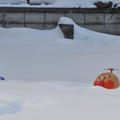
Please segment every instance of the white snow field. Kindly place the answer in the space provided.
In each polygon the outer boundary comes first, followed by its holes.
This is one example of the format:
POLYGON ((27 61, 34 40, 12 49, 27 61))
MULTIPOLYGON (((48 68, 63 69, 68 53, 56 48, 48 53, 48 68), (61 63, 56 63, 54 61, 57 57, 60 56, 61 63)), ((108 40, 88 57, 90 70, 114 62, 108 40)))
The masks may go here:
MULTIPOLYGON (((38 30, 27 28, 0 28, 0 76, 6 77, 6 81, 0 81, 0 120, 66 120, 81 120, 79 119, 88 120, 108 120, 119 119, 120 103, 120 88, 113 90, 108 90, 101 87, 94 87, 93 83, 96 78, 98 74, 104 72, 104 68, 112 67, 116 68, 120 68, 120 37, 118 36, 109 35, 95 32, 79 27, 74 24, 72 20, 65 18, 61 18, 60 23, 73 23, 75 28, 75 40, 64 39, 63 35, 58 26, 52 30, 38 30)), ((118 71, 114 73, 120 78, 120 72, 118 71)))
MULTIPOLYGON (((39 5, 37 6, 36 7, 61 7, 70 8, 68 7, 72 8, 71 7, 77 8, 81 7, 84 8, 88 7, 87 8, 95 7, 94 4, 94 2, 98 1, 102 1, 105 2, 112 1, 115 5, 115 3, 120 4, 120 0, 30 0, 31 3, 36 3, 39 5)), ((0 6, 14 6, 12 7, 16 6, 14 7, 18 6, 17 7, 21 6, 19 7, 23 6, 26 7, 24 6, 29 7, 35 7, 35 6, 36 5, 31 6, 27 4, 26 0, 0 0, 0 6)))

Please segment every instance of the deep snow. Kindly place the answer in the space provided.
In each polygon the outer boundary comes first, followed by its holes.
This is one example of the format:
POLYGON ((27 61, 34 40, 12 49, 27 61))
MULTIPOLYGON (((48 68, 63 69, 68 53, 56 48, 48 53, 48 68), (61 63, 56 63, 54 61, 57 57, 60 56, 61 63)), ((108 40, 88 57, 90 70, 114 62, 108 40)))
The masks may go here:
MULTIPOLYGON (((111 120, 115 119, 119 119, 120 103, 120 96, 119 92, 120 88, 113 90, 109 90, 99 87, 94 87, 93 83, 96 78, 98 74, 104 72, 104 68, 112 67, 116 68, 120 68, 120 53, 119 55, 120 47, 120 37, 118 36, 109 35, 95 32, 79 27, 70 19, 64 17, 60 19, 60 23, 73 23, 75 28, 75 40, 69 40, 64 38, 62 33, 58 27, 52 30, 36 30, 28 28, 0 28, 0 75, 5 77, 8 80, 4 81, 0 81, 0 120, 34 120, 32 119, 41 120, 78 120, 82 119, 87 120, 96 120, 107 119, 111 120)), ((120 71, 114 73, 120 78, 120 71)))

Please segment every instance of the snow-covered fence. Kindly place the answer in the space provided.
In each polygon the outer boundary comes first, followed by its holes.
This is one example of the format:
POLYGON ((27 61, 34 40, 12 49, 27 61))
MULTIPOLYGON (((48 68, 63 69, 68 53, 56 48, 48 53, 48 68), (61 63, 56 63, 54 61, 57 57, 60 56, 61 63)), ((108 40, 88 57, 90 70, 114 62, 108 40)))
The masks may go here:
POLYGON ((59 20, 59 18, 63 16, 72 18, 78 25, 94 30, 102 32, 105 32, 115 34, 119 34, 120 36, 120 10, 118 9, 105 9, 87 8, 40 8, 34 7, 36 8, 30 7, 0 7, 0 25, 5 27, 18 26, 27 27, 31 27, 41 29, 50 29, 54 28, 57 24, 59 20))

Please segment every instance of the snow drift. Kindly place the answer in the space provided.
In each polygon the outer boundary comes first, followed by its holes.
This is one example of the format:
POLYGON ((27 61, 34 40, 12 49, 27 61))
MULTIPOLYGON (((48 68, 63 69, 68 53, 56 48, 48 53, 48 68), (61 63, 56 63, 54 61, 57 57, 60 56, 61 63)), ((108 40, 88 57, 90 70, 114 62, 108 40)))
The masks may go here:
POLYGON ((42 30, 44 31, 25 28, 11 28, 9 29, 1 28, 0 37, 1 35, 0 42, 0 48, 1 60, 0 65, 1 67, 0 72, 2 76, 5 76, 5 78, 25 80, 56 80, 71 81, 71 80, 84 82, 89 81, 89 82, 95 78, 94 74, 99 71, 90 71, 92 69, 90 68, 97 69, 99 64, 101 70, 102 70, 106 67, 114 66, 116 67, 118 63, 119 59, 115 59, 116 63, 115 61, 114 63, 112 57, 115 58, 116 55, 118 52, 116 52, 116 54, 110 54, 120 48, 120 40, 119 42, 120 37, 118 36, 108 35, 95 32, 82 28, 76 25, 71 19, 65 18, 61 18, 60 22, 61 21, 65 21, 69 22, 74 25, 75 29, 75 39, 74 41, 68 40, 63 38, 63 35, 58 26, 56 29, 52 30, 42 30), (79 73, 88 72, 90 72, 90 76, 86 76, 82 74, 79 73), (109 59, 110 60, 106 59, 110 56, 107 55, 111 55, 109 59), (99 62, 101 61, 101 57, 104 62, 99 62), (102 54, 97 54, 97 52, 99 52, 102 54), (95 56, 97 60, 93 60, 95 59, 95 56))
MULTIPOLYGON (((7 79, 4 81, 0 81, 0 119, 3 120, 34 120, 32 119, 41 120, 78 120, 82 119, 87 120, 96 120, 106 119, 113 120, 114 118, 119 119, 120 104, 119 99, 120 99, 119 88, 115 90, 107 90, 103 88, 99 87, 93 87, 92 85, 98 74, 104 71, 102 69, 110 67, 120 68, 120 57, 119 53, 120 49, 120 37, 118 36, 108 35, 88 30, 77 26, 71 19, 65 18, 61 18, 59 22, 74 24, 75 30, 75 40, 64 39, 63 35, 58 27, 52 30, 37 30, 26 28, 0 28, 0 74, 7 79)), ((116 72, 117 76, 120 77, 120 73, 116 72)))

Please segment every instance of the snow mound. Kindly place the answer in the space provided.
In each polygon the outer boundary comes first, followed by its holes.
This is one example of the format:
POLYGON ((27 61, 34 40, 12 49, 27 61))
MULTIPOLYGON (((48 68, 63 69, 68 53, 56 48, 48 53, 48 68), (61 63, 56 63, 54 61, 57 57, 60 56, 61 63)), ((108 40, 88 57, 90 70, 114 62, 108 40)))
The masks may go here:
POLYGON ((85 82, 90 82, 91 80, 95 80, 95 78, 98 74, 94 76, 97 71, 91 71, 91 68, 95 69, 99 69, 103 70, 104 68, 113 67, 118 68, 117 65, 119 65, 119 57, 118 52, 120 48, 120 37, 118 36, 104 34, 88 30, 84 28, 80 27, 74 23, 71 19, 62 17, 58 23, 65 23, 74 24, 74 36, 75 40, 68 40, 63 38, 63 35, 58 27, 52 30, 37 30, 26 28, 0 28, 0 53, 1 57, 0 62, 1 69, 0 70, 1 76, 4 76, 6 79, 25 80, 51 81, 55 80, 60 81, 80 81, 81 83, 85 82), (90 73, 87 76, 82 73, 86 72, 90 73), (112 60, 116 57, 117 59, 112 60), (109 61, 107 60, 109 56, 109 61))
MULTIPOLYGON (((103 68, 109 68, 111 67, 120 68, 120 37, 118 36, 110 35, 94 32, 78 26, 71 19, 62 17, 59 22, 64 24, 68 23, 74 25, 75 33, 75 40, 70 40, 64 39, 59 27, 52 30, 37 30, 26 28, 0 28, 0 75, 5 76, 6 81, 0 81, 0 120, 63 120, 81 120, 79 119, 88 120, 103 120, 101 119, 110 120, 119 119, 120 103, 120 88, 113 90, 108 90, 101 87, 93 87, 93 83, 99 73, 103 72, 103 68)), ((119 77, 120 73, 114 73, 119 77)))
POLYGON ((61 17, 59 20, 58 24, 73 24, 74 25, 75 24, 71 18, 65 17, 61 17))
POLYGON ((119 36, 111 35, 106 34, 97 32, 90 30, 89 30, 85 28, 83 28, 77 25, 71 18, 65 17, 61 17, 58 23, 59 24, 70 24, 74 25, 74 36, 75 40, 80 40, 86 42, 87 40, 87 43, 94 44, 94 48, 95 46, 99 47, 97 46, 102 46, 102 48, 106 47, 110 47, 114 48, 112 47, 116 48, 120 48, 120 38, 119 36))

